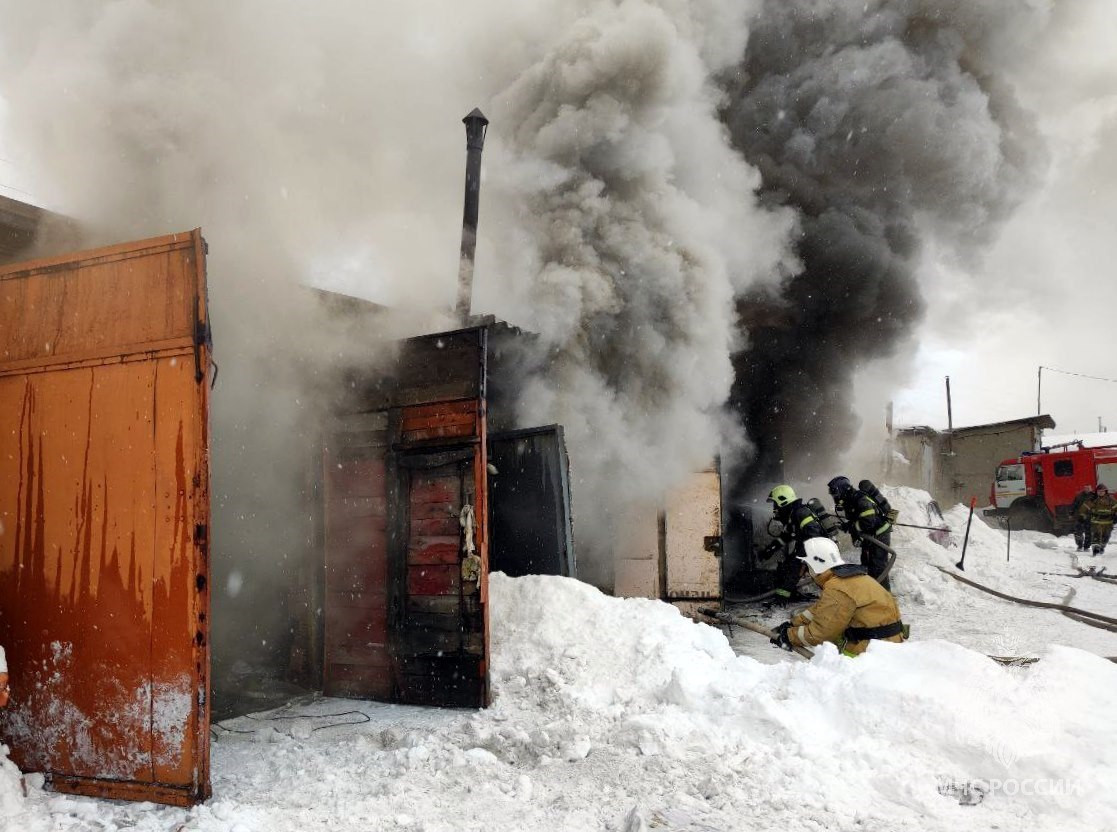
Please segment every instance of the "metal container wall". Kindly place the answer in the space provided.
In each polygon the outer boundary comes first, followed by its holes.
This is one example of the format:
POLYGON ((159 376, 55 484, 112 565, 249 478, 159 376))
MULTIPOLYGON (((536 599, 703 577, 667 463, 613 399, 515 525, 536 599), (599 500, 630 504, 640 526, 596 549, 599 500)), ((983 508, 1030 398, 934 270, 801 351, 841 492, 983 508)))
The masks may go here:
POLYGON ((663 534, 665 597, 669 601, 698 600, 715 600, 721 597, 721 565, 718 550, 711 544, 715 541, 720 544, 722 531, 721 516, 721 478, 716 468, 693 475, 669 493, 665 502, 663 523, 663 534))
POLYGON ((0 735, 22 770, 45 772, 54 789, 89 795, 186 805, 209 796, 208 695, 208 353, 204 243, 200 230, 0 268, 0 642, 7 650, 13 693, 12 705, 0 715, 0 735))
POLYGON ((490 435, 489 457, 498 472, 490 479, 492 526, 490 568, 514 577, 532 574, 545 574, 575 577, 576 573, 571 518, 569 467, 562 426, 553 425, 490 435))

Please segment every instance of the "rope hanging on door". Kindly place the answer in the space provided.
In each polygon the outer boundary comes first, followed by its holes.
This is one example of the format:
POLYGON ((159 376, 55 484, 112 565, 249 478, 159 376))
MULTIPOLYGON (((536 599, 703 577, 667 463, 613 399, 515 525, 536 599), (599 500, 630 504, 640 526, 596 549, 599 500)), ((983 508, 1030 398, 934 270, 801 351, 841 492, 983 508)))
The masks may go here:
POLYGON ((476 553, 476 548, 474 537, 475 516, 473 506, 467 503, 462 508, 459 517, 459 522, 463 532, 464 541, 463 545, 464 555, 461 566, 461 572, 462 580, 475 582, 479 580, 481 572, 481 559, 476 553))

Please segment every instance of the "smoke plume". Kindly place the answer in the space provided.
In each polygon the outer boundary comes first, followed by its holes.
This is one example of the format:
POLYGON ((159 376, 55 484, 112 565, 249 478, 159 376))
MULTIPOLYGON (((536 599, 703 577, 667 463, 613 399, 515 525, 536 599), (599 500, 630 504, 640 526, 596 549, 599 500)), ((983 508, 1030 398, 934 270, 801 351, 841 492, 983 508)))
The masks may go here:
POLYGON ((506 314, 539 334, 551 358, 545 372, 528 381, 520 404, 525 423, 563 422, 574 452, 575 504, 582 563, 607 569, 589 576, 608 582, 608 560, 586 555, 611 553, 619 535, 618 519, 633 500, 656 501, 678 480, 709 465, 717 452, 741 443, 741 433, 723 413, 733 374, 729 356, 740 344, 733 298, 748 287, 772 281, 793 267, 786 244, 794 219, 786 209, 760 207, 753 195, 761 182, 730 146, 716 109, 719 97, 710 80, 740 59, 746 31, 740 4, 676 4, 673 17, 660 3, 601 3, 595 14, 577 22, 494 101, 501 143, 493 152, 503 160, 494 173, 499 228, 515 228, 517 237, 503 239, 497 259, 517 304, 506 314))
POLYGON ((943 239, 960 253, 981 242, 1027 187, 1036 155, 1032 131, 998 72, 999 64, 1042 25, 1045 5, 1006 0, 859 2, 700 0, 557 0, 528 4, 452 0, 371 6, 357 0, 302 1, 0 0, 0 93, 8 103, 4 145, 47 206, 80 220, 96 244, 202 226, 209 242, 210 296, 220 380, 212 401, 216 650, 232 655, 287 639, 284 593, 309 547, 306 473, 331 380, 341 366, 375 363, 395 337, 449 327, 456 277, 464 139, 458 119, 478 104, 492 120, 485 154, 474 310, 496 314, 540 335, 542 370, 522 382, 521 421, 565 424, 570 444, 580 563, 610 553, 626 503, 651 500, 720 451, 750 458, 745 428, 762 455, 802 459, 847 442, 855 422, 848 390, 854 369, 910 338, 923 306, 915 279, 922 240, 943 239), (307 298, 307 281, 390 304, 373 344, 342 328, 307 298))
POLYGON ((774 291, 749 289, 737 300, 743 324, 749 333, 749 346, 734 357, 736 373, 733 402, 752 435, 766 438, 759 457, 739 472, 739 488, 786 474, 803 479, 821 472, 852 442, 859 422, 851 392, 855 373, 872 360, 890 356, 913 337, 926 305, 917 279, 924 245, 931 241, 949 256, 971 259, 1034 185, 1044 152, 1031 116, 1019 107, 1002 69, 1016 51, 1032 46, 1046 19, 1046 5, 999 1, 972 3, 949 0, 898 0, 866 3, 768 2, 754 23, 743 63, 726 79, 730 97, 724 112, 736 147, 762 172, 765 203, 795 206, 802 225, 796 248, 804 267, 774 291))

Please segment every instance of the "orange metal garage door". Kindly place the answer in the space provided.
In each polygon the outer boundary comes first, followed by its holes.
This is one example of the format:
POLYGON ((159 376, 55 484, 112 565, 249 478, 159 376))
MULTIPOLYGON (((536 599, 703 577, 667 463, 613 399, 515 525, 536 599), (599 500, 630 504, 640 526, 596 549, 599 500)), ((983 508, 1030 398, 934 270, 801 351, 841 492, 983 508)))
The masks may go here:
POLYGON ((204 243, 197 229, 190 232, 0 268, 0 641, 7 649, 13 692, 12 705, 0 717, 0 734, 21 769, 46 772, 54 788, 75 793, 187 805, 209 795, 208 706, 208 352, 204 243))

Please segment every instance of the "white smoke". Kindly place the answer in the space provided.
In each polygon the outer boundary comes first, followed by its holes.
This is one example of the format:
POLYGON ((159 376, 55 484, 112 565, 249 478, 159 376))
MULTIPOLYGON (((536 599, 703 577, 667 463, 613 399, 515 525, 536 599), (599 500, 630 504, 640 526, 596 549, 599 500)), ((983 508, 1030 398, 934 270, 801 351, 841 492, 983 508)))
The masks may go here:
POLYGON ((721 98, 710 80, 740 57, 747 32, 739 4, 673 4, 672 13, 653 2, 604 3, 566 31, 494 101, 494 121, 501 126, 490 179, 497 225, 495 258, 507 290, 506 316, 541 334, 543 348, 555 351, 549 368, 526 387, 521 404, 523 422, 563 422, 574 453, 575 509, 582 541, 611 552, 616 519, 630 500, 653 498, 743 439, 739 430, 722 411, 734 376, 729 355, 741 346, 733 300, 739 290, 790 270, 786 241, 794 225, 791 212, 759 208, 753 195, 760 183, 757 174, 732 150, 716 110, 721 98))
POLYGON ((49 0, 35 4, 1 1, 0 92, 10 105, 6 139, 43 201, 86 225, 90 245, 202 226, 209 243, 210 296, 220 380, 212 401, 215 544, 227 547, 217 570, 239 568, 245 582, 236 602, 251 620, 289 579, 308 541, 302 473, 313 452, 318 396, 336 363, 353 360, 351 343, 318 314, 300 284, 309 278, 407 310, 387 317, 381 339, 445 327, 455 289, 464 142, 459 118, 477 104, 493 119, 486 155, 474 311, 491 311, 540 334, 553 362, 545 375, 525 383, 523 419, 567 424, 583 564, 592 550, 609 553, 615 509, 634 496, 654 497, 735 438, 720 410, 733 377, 728 355, 740 345, 731 303, 739 288, 786 271, 790 213, 756 207, 757 174, 732 152, 716 112, 721 97, 710 79, 741 57, 751 5, 730 0, 557 0, 527 7, 499 2, 371 5, 353 0, 168 3, 155 0, 49 0))
MULTIPOLYGON (((720 119, 730 106, 722 91, 745 56, 752 20, 779 21, 783 3, 731 0, 551 0, 528 4, 439 0, 418 4, 283 0, 167 2, 163 0, 0 0, 0 92, 9 104, 5 139, 43 201, 89 225, 97 243, 202 226, 210 243, 210 290, 221 382, 213 400, 215 497, 227 540, 240 526, 247 560, 267 565, 298 556, 304 532, 287 521, 303 498, 296 481, 314 437, 299 434, 334 363, 354 360, 349 337, 335 337, 299 287, 308 277, 407 310, 385 318, 382 339, 446 326, 455 289, 464 143, 459 118, 477 105, 493 120, 485 153, 475 305, 538 333, 550 364, 524 386, 523 422, 562 421, 571 444, 576 512, 583 553, 609 551, 619 510, 630 498, 653 498, 716 452, 745 441, 723 408, 735 374, 729 356, 749 345, 734 315, 741 294, 784 285, 797 266, 790 250, 799 219, 775 197, 758 206, 759 174, 736 152, 720 119)), ((807 42, 820 54, 773 49, 765 71, 811 87, 810 72, 835 70, 844 81, 826 89, 870 90, 871 72, 918 78, 919 65, 885 44, 845 62, 824 52, 828 37, 855 43, 865 25, 916 36, 922 61, 945 55, 960 68, 935 89, 946 104, 935 111, 899 107, 919 86, 865 94, 859 110, 869 130, 886 132, 894 146, 870 181, 854 177, 838 144, 802 146, 798 157, 821 178, 839 178, 853 194, 896 183, 930 222, 965 229, 984 225, 983 193, 1010 204, 1003 166, 1017 161, 991 153, 997 119, 926 128, 912 119, 921 112, 946 120, 984 103, 966 67, 990 85, 1023 33, 1033 38, 1049 4, 996 1, 842 2, 807 42), (931 36, 952 19, 977 47, 931 36), (950 135, 952 143, 930 146, 927 138, 950 135), (959 188, 967 208, 951 210, 959 188)), ((824 130, 844 103, 827 95, 811 123, 824 130)), ((241 598, 252 597, 257 577, 248 569, 241 598)))

